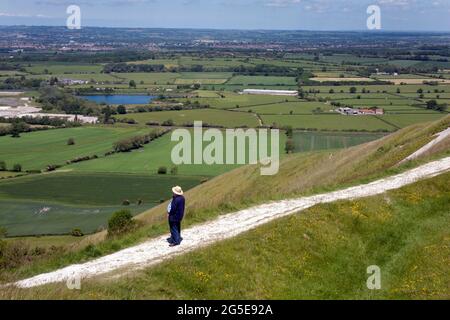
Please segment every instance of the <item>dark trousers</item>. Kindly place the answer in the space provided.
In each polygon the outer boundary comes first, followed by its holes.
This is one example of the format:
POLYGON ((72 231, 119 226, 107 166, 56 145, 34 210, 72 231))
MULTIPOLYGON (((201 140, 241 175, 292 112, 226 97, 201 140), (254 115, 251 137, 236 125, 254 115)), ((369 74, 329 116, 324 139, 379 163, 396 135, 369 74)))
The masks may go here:
POLYGON ((181 235, 181 221, 170 221, 169 219, 169 224, 171 235, 171 242, 178 245, 179 244, 180 244, 182 240, 181 235))

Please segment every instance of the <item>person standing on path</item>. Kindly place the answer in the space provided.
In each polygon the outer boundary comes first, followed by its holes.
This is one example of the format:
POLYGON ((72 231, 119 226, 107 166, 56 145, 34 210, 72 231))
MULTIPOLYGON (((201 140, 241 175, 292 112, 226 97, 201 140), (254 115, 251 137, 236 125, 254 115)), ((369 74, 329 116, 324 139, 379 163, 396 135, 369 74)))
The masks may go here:
POLYGON ((181 236, 181 223, 183 219, 184 215, 185 207, 185 199, 183 195, 183 191, 181 187, 177 186, 172 188, 173 198, 168 208, 168 218, 171 236, 171 237, 167 239, 171 247, 180 245, 181 241, 183 240, 181 236))

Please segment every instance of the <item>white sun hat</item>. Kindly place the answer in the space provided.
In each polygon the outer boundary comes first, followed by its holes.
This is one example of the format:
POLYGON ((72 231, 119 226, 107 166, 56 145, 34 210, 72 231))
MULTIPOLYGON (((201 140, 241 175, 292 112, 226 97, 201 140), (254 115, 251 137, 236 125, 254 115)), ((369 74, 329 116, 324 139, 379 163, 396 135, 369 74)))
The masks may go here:
POLYGON ((177 195, 183 195, 183 191, 181 187, 179 186, 174 187, 172 188, 172 192, 177 195))

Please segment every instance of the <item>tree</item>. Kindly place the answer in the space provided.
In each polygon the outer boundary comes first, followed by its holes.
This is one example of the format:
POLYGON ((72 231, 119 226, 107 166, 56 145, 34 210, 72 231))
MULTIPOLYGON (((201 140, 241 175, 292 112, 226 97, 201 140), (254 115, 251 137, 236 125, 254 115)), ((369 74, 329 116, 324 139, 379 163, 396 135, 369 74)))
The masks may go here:
POLYGON ((0 171, 6 171, 7 169, 6 162, 4 161, 0 161, 0 171))
POLYGON ((83 237, 84 235, 82 231, 80 230, 82 229, 76 228, 71 231, 71 235, 74 237, 83 237))
POLYGON ((427 109, 435 110, 437 108, 438 104, 436 100, 431 100, 426 103, 427 105, 427 109))
POLYGON ((159 167, 157 171, 158 174, 163 175, 167 174, 167 167, 161 166, 163 167, 159 167))
POLYGON ((293 130, 292 126, 287 126, 286 129, 286 135, 288 138, 292 138, 293 136, 293 130))
POLYGON ((170 171, 171 174, 173 175, 177 175, 178 173, 178 168, 177 166, 173 166, 170 171))
POLYGON ((19 164, 15 164, 13 167, 13 171, 16 172, 21 172, 22 170, 22 166, 19 164))
POLYGON ((120 105, 117 107, 117 112, 120 114, 125 115, 123 114, 127 114, 127 111, 125 107, 126 106, 120 105))
POLYGON ((0 227, 0 239, 5 238, 7 236, 7 232, 6 228, 2 227, 0 227))
POLYGON ((106 106, 106 107, 101 110, 103 111, 101 111, 104 116, 104 123, 109 123, 110 119, 111 119, 111 115, 113 114, 112 110, 110 106, 106 106))
POLYGON ((174 125, 174 121, 172 119, 168 119, 168 120, 163 121, 162 126, 172 126, 174 125))
POLYGON ((350 89, 350 93, 353 94, 355 94, 357 92, 357 88, 355 87, 351 87, 350 89))
POLYGON ((14 138, 18 138, 20 137, 20 133, 27 131, 29 128, 29 127, 25 122, 20 119, 15 119, 12 124, 11 132, 11 136, 14 138))
POLYGON ((447 111, 448 107, 448 104, 439 104, 436 109, 438 111, 443 112, 447 111))
POLYGON ((294 152, 295 150, 295 145, 293 140, 292 139, 288 139, 286 142, 285 149, 286 153, 289 154, 294 152))
POLYGON ((130 230, 134 225, 133 217, 130 211, 126 210, 120 210, 122 211, 115 212, 108 222, 108 235, 118 235, 126 232, 130 230))
POLYGON ((75 145, 75 141, 74 138, 69 138, 67 142, 67 145, 72 146, 70 145, 75 145))
POLYGON ((129 87, 132 88, 136 88, 136 82, 133 80, 132 79, 129 83, 129 87))

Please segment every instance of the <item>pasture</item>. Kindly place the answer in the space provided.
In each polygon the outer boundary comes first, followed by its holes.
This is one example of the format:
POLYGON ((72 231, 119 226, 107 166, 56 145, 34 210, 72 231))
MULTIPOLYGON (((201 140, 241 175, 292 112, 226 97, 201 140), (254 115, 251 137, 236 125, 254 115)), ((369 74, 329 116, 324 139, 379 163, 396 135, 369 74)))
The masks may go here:
POLYGON ((344 116, 335 114, 326 115, 261 115, 264 125, 270 125, 274 124, 278 126, 290 126, 296 129, 315 129, 329 131, 337 130, 338 131, 361 130, 368 131, 380 131, 384 130, 389 131, 394 131, 395 127, 382 121, 375 117, 371 116, 344 116))
POLYGON ((160 124, 168 120, 172 120, 175 125, 180 125, 191 124, 195 121, 202 121, 207 124, 211 125, 227 127, 238 127, 242 126, 255 127, 259 125, 257 117, 253 114, 228 111, 224 110, 208 109, 200 109, 196 110, 166 111, 157 112, 136 113, 114 116, 118 119, 129 118, 136 120, 140 124, 145 124, 149 122, 156 122, 160 124))
POLYGON ((33 63, 26 67, 25 70, 30 73, 35 74, 54 74, 77 73, 92 74, 96 74, 100 73, 103 69, 103 65, 99 64, 74 63, 53 62, 41 62, 37 63, 33 63))
POLYGON ((247 86, 251 85, 272 86, 295 86, 296 82, 294 77, 289 77, 267 76, 236 76, 227 82, 228 85, 242 85, 247 86))
POLYGON ((74 228, 81 228, 83 232, 90 233, 105 226, 112 213, 120 209, 126 208, 137 214, 156 205, 162 200, 170 199, 171 193, 170 188, 174 185, 182 185, 185 189, 189 189, 200 183, 201 177, 185 177, 95 173, 84 174, 78 173, 55 173, 47 175, 32 176, 0 181, 0 224, 7 229, 9 236, 45 234, 67 234, 74 228), (122 205, 123 200, 129 200, 131 204, 127 206, 122 205), (144 201, 141 205, 137 204, 138 200, 144 201))
POLYGON ((91 127, 82 127, 66 129, 58 129, 21 134, 21 138, 13 138, 9 136, 0 137, 0 141, 1 159, 7 163, 8 168, 12 168, 13 164, 21 164, 23 170, 40 170, 44 169, 49 165, 62 165, 67 161, 79 157, 96 155, 101 156, 106 152, 111 151, 113 147, 113 143, 119 140, 137 135, 149 133, 152 128, 118 127, 109 127, 93 126, 91 127), (75 139, 75 145, 67 145, 69 137, 75 139))

